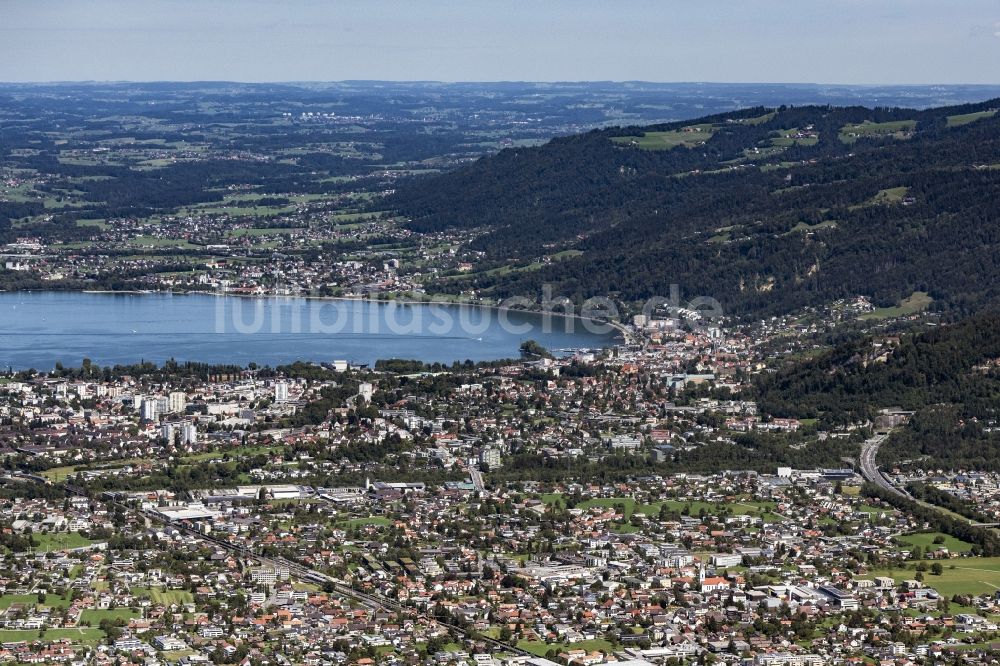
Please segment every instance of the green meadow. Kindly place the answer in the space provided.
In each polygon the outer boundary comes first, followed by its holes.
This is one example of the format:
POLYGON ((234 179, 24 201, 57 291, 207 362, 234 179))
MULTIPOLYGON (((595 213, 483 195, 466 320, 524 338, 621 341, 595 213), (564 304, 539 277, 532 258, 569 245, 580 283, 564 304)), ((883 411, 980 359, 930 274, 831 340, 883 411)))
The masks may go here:
POLYGON ((703 125, 699 126, 691 126, 672 131, 646 132, 638 136, 628 136, 612 137, 612 141, 619 145, 637 147, 644 150, 668 150, 681 146, 692 147, 702 144, 713 136, 715 129, 712 125, 703 125))
POLYGON ((917 291, 913 293, 894 307, 879 308, 871 312, 864 314, 860 318, 864 320, 879 320, 910 315, 921 311, 925 309, 933 302, 933 298, 926 292, 917 291))

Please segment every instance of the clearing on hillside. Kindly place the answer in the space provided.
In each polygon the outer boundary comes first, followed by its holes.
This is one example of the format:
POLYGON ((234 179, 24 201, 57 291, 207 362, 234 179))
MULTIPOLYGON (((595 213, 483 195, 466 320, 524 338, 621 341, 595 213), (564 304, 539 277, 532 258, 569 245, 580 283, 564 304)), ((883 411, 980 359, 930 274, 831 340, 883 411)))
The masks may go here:
POLYGON ((792 128, 775 131, 770 141, 770 145, 775 147, 806 146, 813 146, 817 144, 819 140, 819 135, 815 132, 811 130, 801 130, 798 128, 792 128))
POLYGON ((877 123, 866 121, 860 124, 846 125, 840 129, 839 138, 843 143, 853 143, 860 139, 891 137, 897 139, 906 139, 910 137, 917 124, 915 120, 902 120, 877 123))
POLYGON ((645 150, 669 150, 679 146, 694 147, 702 144, 713 136, 716 128, 709 124, 688 126, 677 130, 656 132, 647 132, 637 136, 628 136, 612 137, 612 141, 619 145, 639 148, 645 150))
POLYGON ((950 116, 947 117, 947 127, 955 127, 968 124, 984 118, 992 117, 997 114, 997 109, 993 109, 984 111, 950 116))
POLYGON ((926 309, 933 302, 933 298, 926 292, 917 291, 912 293, 910 296, 900 302, 898 306, 877 309, 861 316, 860 319, 865 320, 878 320, 911 315, 926 309))

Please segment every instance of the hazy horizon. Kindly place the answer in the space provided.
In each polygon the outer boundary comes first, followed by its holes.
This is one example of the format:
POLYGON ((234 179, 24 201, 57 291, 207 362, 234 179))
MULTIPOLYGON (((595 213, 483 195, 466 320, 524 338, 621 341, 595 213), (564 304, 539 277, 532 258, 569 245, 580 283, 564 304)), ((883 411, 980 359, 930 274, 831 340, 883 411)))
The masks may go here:
POLYGON ((60 79, 38 80, 0 80, 0 85, 57 85, 116 84, 200 84, 269 85, 320 85, 357 83, 471 85, 482 84, 593 85, 601 84, 622 85, 654 85, 659 86, 682 85, 739 86, 822 86, 860 88, 900 87, 906 88, 962 87, 1000 88, 1000 81, 993 83, 981 83, 958 81, 948 82, 909 83, 892 81, 868 83, 847 83, 840 81, 753 81, 689 80, 594 79, 558 80, 525 79, 461 80, 427 79, 296 79, 270 80, 206 79, 193 78, 189 79, 60 79))
POLYGON ((1000 8, 991 0, 963 0, 945 5, 931 0, 833 0, 805 5, 791 0, 759 0, 750 4, 711 0, 695 5, 636 0, 614 3, 585 0, 545 2, 464 3, 453 0, 326 2, 311 0, 287 3, 246 0, 53 1, 9 0, 4 3, 4 24, 0 29, 0 80, 8 82, 151 81, 302 82, 350 81, 537 82, 605 81, 767 83, 816 82, 821 85, 986 85, 1000 83, 994 64, 1000 60, 1000 8))

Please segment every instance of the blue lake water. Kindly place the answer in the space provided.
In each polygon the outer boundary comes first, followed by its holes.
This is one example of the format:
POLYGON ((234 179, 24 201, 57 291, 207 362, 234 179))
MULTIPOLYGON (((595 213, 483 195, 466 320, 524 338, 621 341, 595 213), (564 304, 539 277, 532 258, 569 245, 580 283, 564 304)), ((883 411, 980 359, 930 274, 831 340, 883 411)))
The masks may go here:
POLYGON ((76 367, 85 357, 100 365, 173 359, 221 363, 276 365, 298 360, 324 362, 340 359, 372 365, 377 359, 402 358, 432 362, 475 361, 518 357, 520 343, 531 338, 552 350, 607 347, 617 341, 616 332, 594 322, 465 306, 388 304, 362 301, 289 298, 248 298, 199 295, 141 294, 104 294, 68 292, 0 292, 0 368, 50 370, 57 362, 76 367))

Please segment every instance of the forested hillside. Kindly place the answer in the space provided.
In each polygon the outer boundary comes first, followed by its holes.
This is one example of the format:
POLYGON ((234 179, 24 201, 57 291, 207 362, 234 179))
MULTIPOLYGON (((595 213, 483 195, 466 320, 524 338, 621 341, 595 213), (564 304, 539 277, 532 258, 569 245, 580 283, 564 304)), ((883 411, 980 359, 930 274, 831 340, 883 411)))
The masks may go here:
POLYGON ((874 417, 878 409, 895 406, 913 410, 928 404, 963 401, 971 405, 981 399, 984 409, 996 404, 993 389, 1000 388, 996 367, 990 364, 1000 358, 1000 313, 985 312, 967 318, 956 324, 932 327, 922 332, 898 336, 869 337, 846 343, 810 361, 802 362, 765 377, 760 383, 761 408, 772 415, 814 418, 833 418, 848 422, 874 417), (983 395, 980 390, 988 386, 990 390, 983 395))
POLYGON ((899 337, 884 336, 849 342, 817 358, 764 377, 758 383, 761 410, 769 415, 818 418, 823 425, 836 426, 875 418, 881 408, 896 406, 916 412, 908 424, 896 431, 879 452, 880 460, 890 463, 928 458, 944 469, 1000 470, 1000 313, 984 312, 953 324, 899 337))
POLYGON ((392 200, 416 231, 461 227, 485 229, 472 245, 486 254, 486 265, 475 274, 448 280, 442 290, 474 289, 497 296, 536 293, 545 282, 571 298, 610 293, 631 301, 668 293, 669 284, 679 284, 685 296, 703 295, 718 298, 730 313, 774 313, 856 294, 868 295, 881 305, 892 305, 915 291, 926 291, 942 305, 970 311, 1000 296, 994 276, 1000 274, 1000 118, 997 99, 983 104, 927 110, 809 107, 747 110, 668 125, 603 130, 554 140, 539 148, 508 149, 455 172, 402 184, 392 200), (519 270, 488 270, 505 264, 519 270))

